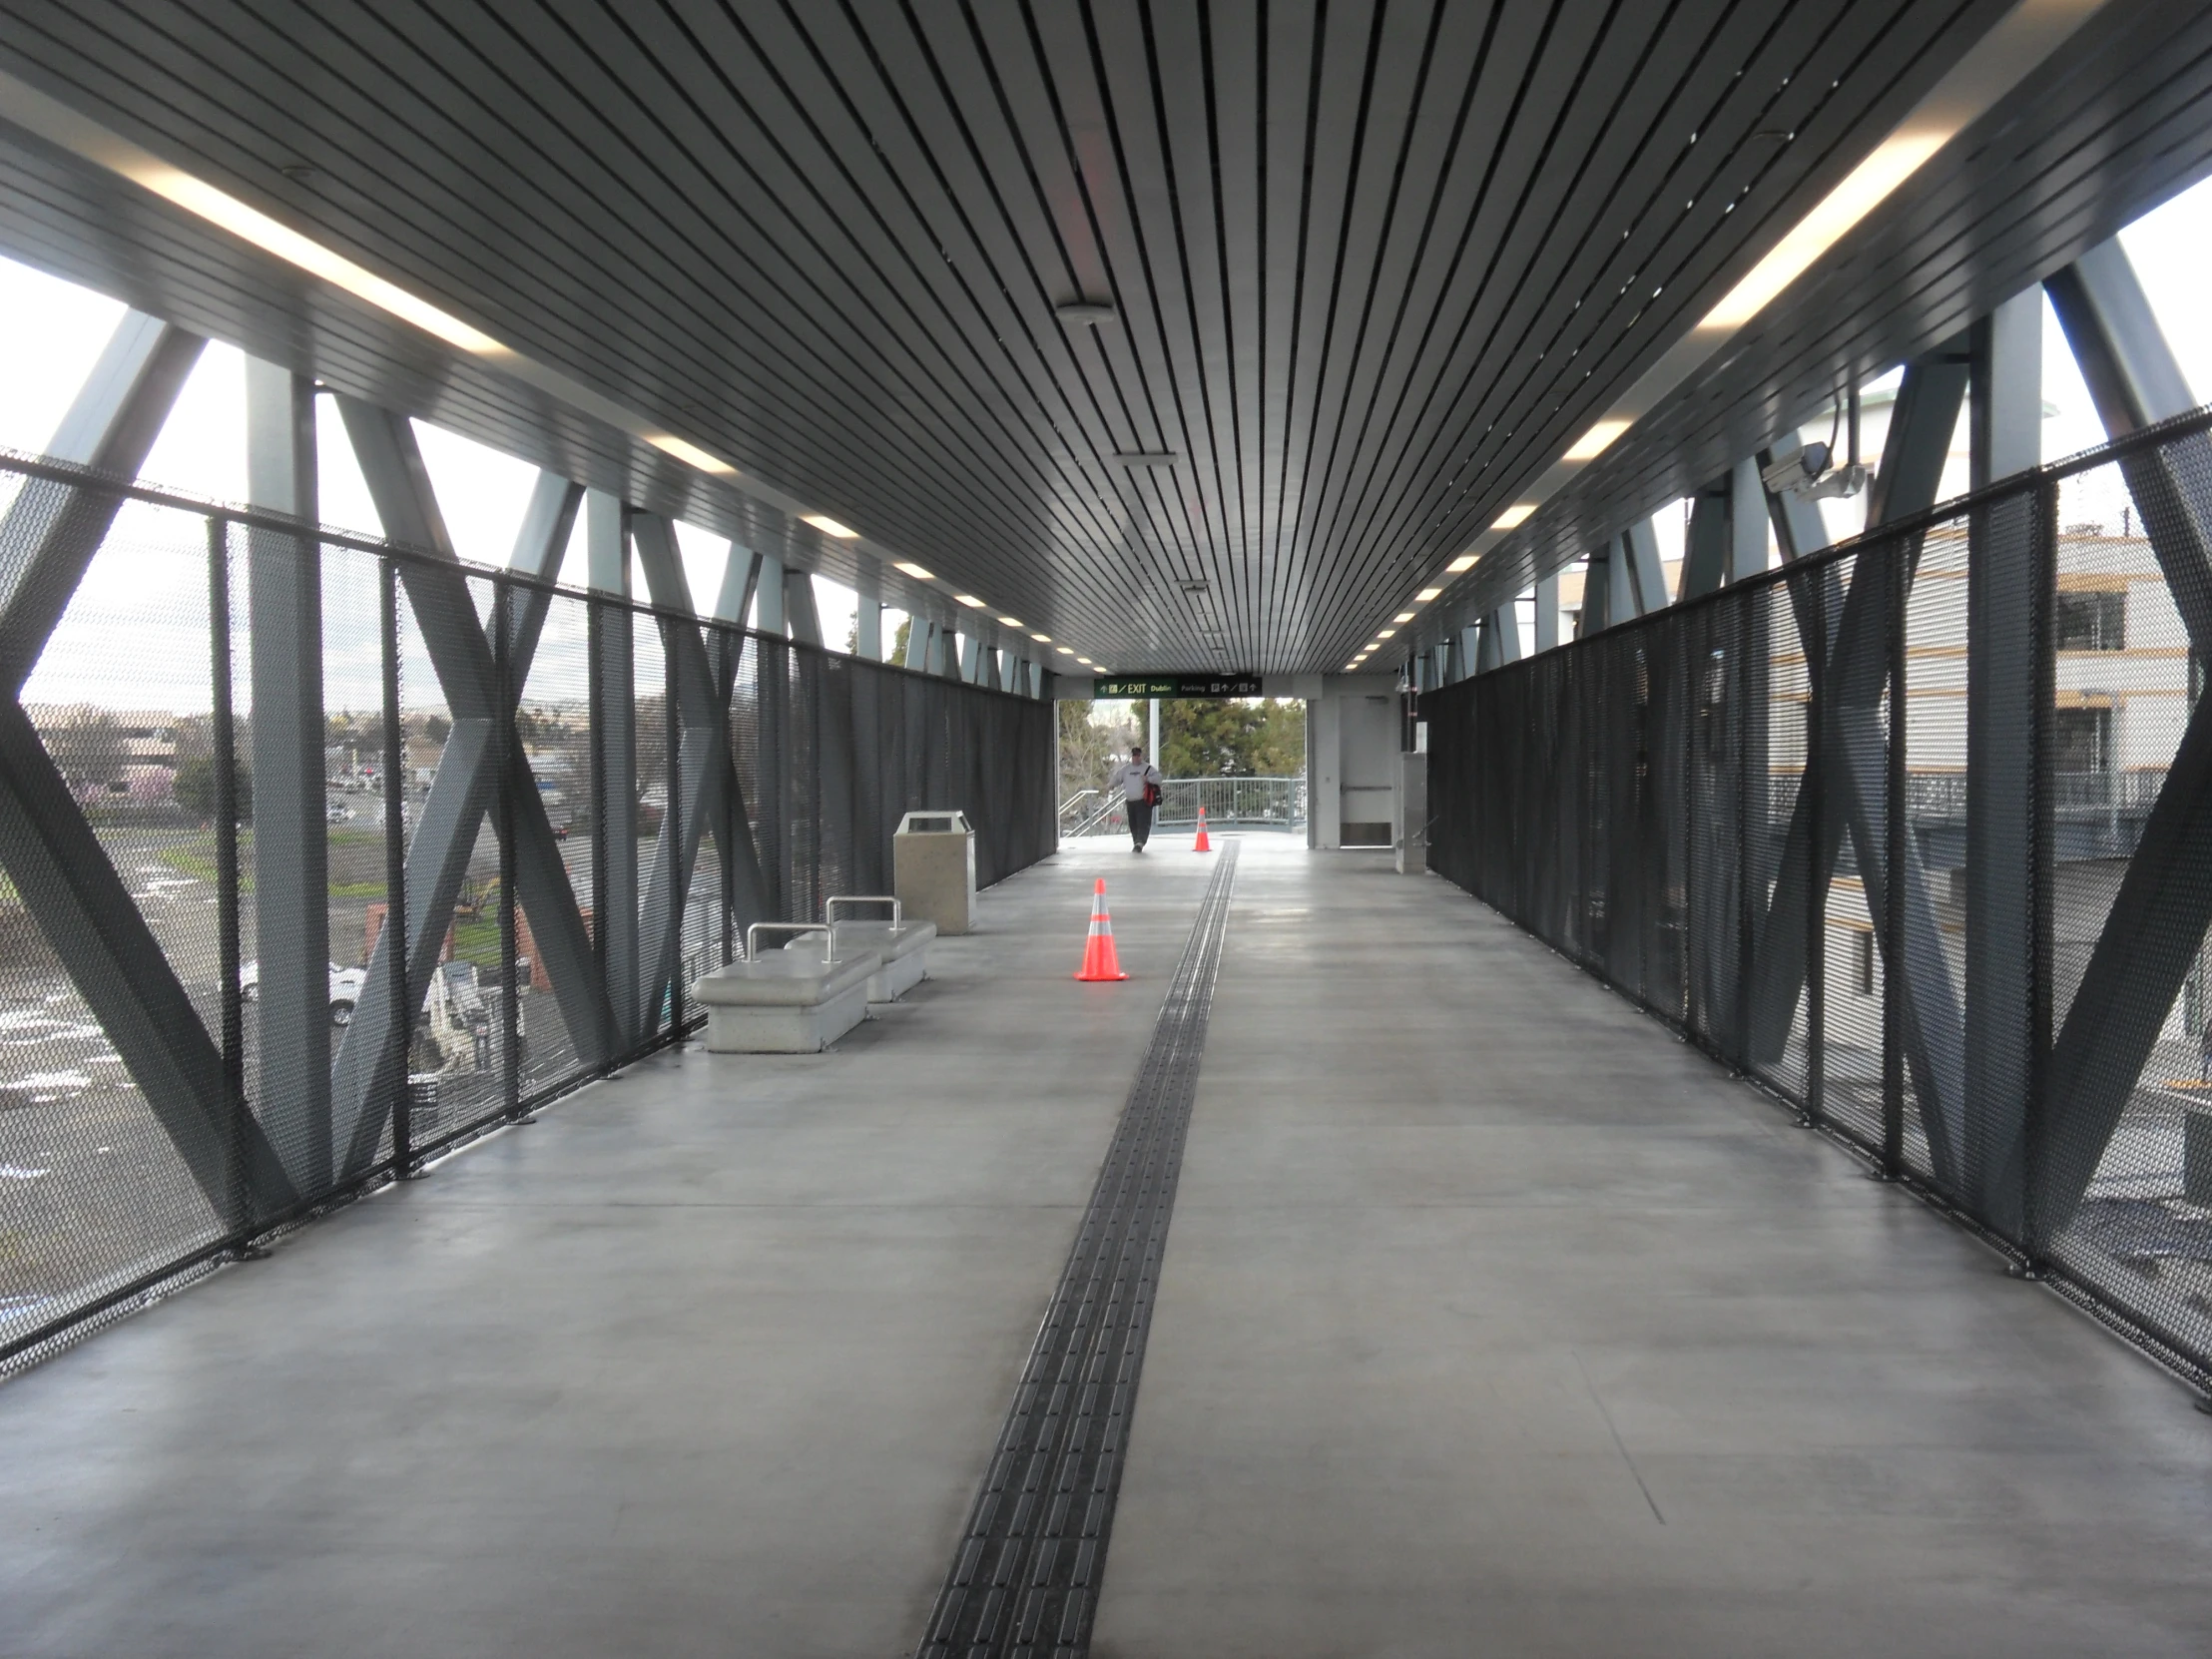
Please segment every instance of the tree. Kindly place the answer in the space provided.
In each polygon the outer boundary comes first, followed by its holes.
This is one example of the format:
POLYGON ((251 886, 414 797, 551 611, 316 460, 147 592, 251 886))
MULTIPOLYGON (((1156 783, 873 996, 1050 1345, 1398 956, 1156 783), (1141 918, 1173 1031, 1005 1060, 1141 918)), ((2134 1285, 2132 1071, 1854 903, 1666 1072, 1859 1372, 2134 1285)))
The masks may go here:
POLYGON ((1225 776, 1296 776, 1305 768, 1304 708, 1294 701, 1170 699, 1162 701, 1160 770, 1170 778, 1225 776))
MULTIPOLYGON (((212 756, 202 754, 184 760, 178 768, 174 787, 175 799, 188 813, 203 821, 212 822, 216 814, 216 768, 212 756)), ((242 764, 237 768, 236 783, 238 820, 244 825, 253 822, 253 777, 251 769, 242 764)))
POLYGON ((1072 700, 1059 702, 1061 800, 1065 800, 1085 789, 1101 789, 1113 763, 1138 738, 1126 704, 1098 704, 1072 700))

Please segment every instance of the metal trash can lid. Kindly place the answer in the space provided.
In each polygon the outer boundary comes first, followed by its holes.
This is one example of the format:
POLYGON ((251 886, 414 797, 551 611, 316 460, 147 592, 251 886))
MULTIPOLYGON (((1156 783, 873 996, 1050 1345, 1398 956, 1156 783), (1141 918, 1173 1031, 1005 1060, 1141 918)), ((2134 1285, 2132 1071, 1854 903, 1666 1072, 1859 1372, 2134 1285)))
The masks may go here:
POLYGON ((973 833, 963 812, 958 810, 909 812, 903 816, 895 832, 900 835, 915 833, 973 833))

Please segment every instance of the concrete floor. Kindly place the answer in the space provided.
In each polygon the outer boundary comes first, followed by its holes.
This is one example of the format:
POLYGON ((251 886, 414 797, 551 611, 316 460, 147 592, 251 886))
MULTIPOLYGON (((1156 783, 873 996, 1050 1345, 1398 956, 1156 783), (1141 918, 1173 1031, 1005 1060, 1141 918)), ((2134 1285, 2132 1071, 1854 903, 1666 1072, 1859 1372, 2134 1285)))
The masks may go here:
MULTIPOLYGON (((1098 1625, 1100 1655, 2201 1654, 2212 1626, 2212 1427, 2175 1384, 2045 1294, 2003 1279, 1987 1256, 1441 881, 1396 879, 1377 854, 1308 855, 1252 838, 1243 865, 1098 1625)), ((1143 861, 1112 845, 1069 852, 985 895, 986 933, 943 945, 938 979, 827 1057, 671 1058, 643 1066, 334 1219, 0 1387, 0 1655, 897 1655, 911 1651, 1212 864, 1160 841, 1143 861), (1074 986, 1091 875, 1104 870, 1130 984, 1074 986)))

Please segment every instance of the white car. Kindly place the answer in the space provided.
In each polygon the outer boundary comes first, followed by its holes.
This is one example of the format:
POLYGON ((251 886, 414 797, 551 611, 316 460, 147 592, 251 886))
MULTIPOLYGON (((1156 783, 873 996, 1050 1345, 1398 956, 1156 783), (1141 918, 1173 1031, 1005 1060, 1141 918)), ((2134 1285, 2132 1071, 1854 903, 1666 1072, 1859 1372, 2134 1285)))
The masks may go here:
MULTIPOLYGON (((356 1004, 366 982, 366 969, 361 967, 342 967, 334 962, 327 964, 330 1024, 341 1029, 349 1024, 356 1004)), ((242 1000, 258 1001, 259 965, 257 960, 243 964, 240 975, 242 1000)))

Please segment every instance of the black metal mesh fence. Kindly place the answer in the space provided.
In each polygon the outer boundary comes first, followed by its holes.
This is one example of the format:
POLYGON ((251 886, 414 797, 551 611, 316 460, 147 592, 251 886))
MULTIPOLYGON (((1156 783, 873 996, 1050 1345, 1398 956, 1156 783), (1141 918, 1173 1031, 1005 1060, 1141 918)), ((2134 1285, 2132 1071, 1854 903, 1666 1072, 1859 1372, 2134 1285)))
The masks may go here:
POLYGON ((1713 594, 1426 695, 1433 866, 1935 1198, 2200 1381, 2212 1381, 2212 709, 2202 695, 2212 617, 2212 416, 2199 414, 2033 473, 1713 594))
POLYGON ((978 881, 991 884, 1054 849, 1052 706, 353 537, 202 505, 55 464, 0 458, 0 658, 15 676, 0 730, 0 1367, 27 1362, 157 1288, 694 1026, 688 984, 738 950, 752 920, 817 920, 829 895, 889 890, 892 832, 906 811, 961 809, 976 831, 978 881))

